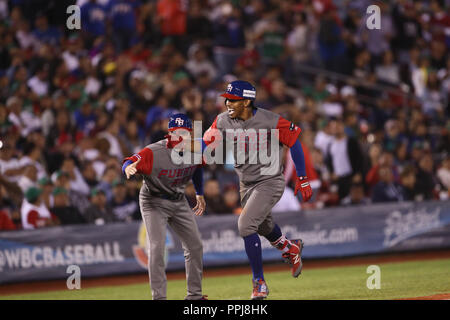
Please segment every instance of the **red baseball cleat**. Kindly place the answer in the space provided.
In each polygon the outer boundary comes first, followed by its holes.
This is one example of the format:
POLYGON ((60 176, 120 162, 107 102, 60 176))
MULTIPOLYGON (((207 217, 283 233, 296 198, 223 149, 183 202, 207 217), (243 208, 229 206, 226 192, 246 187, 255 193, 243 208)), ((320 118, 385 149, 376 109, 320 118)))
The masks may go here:
POLYGON ((267 298, 269 291, 265 281, 261 279, 256 279, 254 280, 253 281, 253 291, 251 297, 252 300, 262 300, 265 298, 267 298))
POLYGON ((289 251, 282 254, 282 257, 286 260, 284 261, 288 263, 291 265, 292 269, 292 276, 296 278, 301 274, 302 268, 303 267, 302 262, 301 256, 302 250, 304 245, 302 240, 300 239, 298 240, 290 240, 291 244, 289 248, 289 251))

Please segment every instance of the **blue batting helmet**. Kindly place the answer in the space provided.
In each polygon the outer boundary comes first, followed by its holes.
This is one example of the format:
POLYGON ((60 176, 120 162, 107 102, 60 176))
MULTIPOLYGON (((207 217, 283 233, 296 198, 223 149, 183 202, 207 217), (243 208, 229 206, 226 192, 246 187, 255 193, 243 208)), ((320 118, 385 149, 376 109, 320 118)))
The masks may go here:
POLYGON ((186 129, 191 131, 192 129, 192 123, 188 116, 186 114, 178 113, 170 116, 168 125, 168 129, 169 131, 173 131, 181 128, 186 129))
POLYGON ((255 87, 251 84, 249 82, 240 80, 236 80, 228 84, 226 92, 221 95, 223 97, 233 100, 239 100, 248 99, 254 101, 256 98, 256 91, 255 87))

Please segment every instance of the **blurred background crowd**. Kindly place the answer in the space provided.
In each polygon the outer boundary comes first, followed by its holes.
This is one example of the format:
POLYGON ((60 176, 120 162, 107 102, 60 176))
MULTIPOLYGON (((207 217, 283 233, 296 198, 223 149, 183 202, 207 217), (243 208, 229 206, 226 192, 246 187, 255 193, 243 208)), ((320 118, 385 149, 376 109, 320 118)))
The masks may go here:
MULTIPOLYGON (((0 229, 27 229, 58 224, 93 223, 97 224, 141 219, 137 200, 141 181, 137 179, 125 180, 121 171, 123 158, 164 137, 171 112, 185 112, 194 120, 202 120, 203 131, 209 127, 218 113, 224 111, 224 100, 220 96, 228 82, 237 79, 251 81, 257 88, 257 106, 277 112, 303 129, 301 137, 314 194, 311 202, 303 203, 293 193, 295 169, 288 151, 285 158, 286 192, 273 211, 308 209, 396 201, 444 200, 449 198, 450 176, 450 122, 449 118, 450 68, 450 2, 443 0, 415 1, 255 0, 87 0, 0 0, 0 131, 2 146, 0 150, 0 229), (81 30, 68 30, 66 9, 71 3, 81 6, 81 30), (367 29, 367 7, 374 4, 381 8, 381 29, 367 29)), ((206 214, 240 214, 240 208, 237 178, 231 165, 213 165, 205 168, 206 214)), ((186 193, 191 205, 195 202, 195 189, 189 184, 186 193)))

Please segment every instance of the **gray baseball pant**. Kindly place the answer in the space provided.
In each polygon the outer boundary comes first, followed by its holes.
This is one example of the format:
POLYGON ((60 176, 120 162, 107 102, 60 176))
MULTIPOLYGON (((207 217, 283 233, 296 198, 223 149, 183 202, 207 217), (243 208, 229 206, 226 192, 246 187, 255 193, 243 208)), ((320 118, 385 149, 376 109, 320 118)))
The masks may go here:
POLYGON ((142 217, 146 227, 149 248, 148 257, 149 255, 148 265, 149 279, 153 300, 167 300, 167 282, 164 259, 167 227, 168 224, 181 240, 184 251, 187 286, 187 294, 186 299, 191 300, 196 300, 202 298, 203 246, 197 224, 195 220, 193 212, 185 198, 179 201, 173 201, 152 197, 141 191, 139 199, 142 217))
POLYGON ((274 224, 271 212, 274 205, 279 201, 283 194, 285 186, 285 181, 283 176, 278 176, 254 184, 254 185, 247 186, 242 183, 240 185, 240 190, 241 202, 243 209, 239 217, 238 224, 239 236, 244 237, 256 233, 262 236, 268 235, 274 229, 274 224))

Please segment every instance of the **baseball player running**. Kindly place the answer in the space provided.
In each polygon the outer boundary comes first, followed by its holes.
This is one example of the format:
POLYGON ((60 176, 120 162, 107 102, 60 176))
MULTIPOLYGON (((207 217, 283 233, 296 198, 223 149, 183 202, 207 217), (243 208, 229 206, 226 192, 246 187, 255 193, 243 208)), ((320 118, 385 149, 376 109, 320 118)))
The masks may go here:
MULTIPOLYGON (((241 203, 243 208, 238 221, 238 228, 240 236, 244 239, 246 253, 252 268, 253 278, 253 291, 250 299, 259 300, 266 298, 269 292, 263 273, 261 243, 259 235, 264 236, 276 248, 282 251, 282 257, 291 264, 293 277, 298 277, 302 269, 302 261, 301 256, 303 245, 302 240, 289 240, 282 233, 280 227, 273 221, 271 210, 281 197, 284 191, 285 183, 282 173, 282 160, 283 145, 289 147, 297 172, 297 179, 295 189, 295 196, 300 190, 304 202, 312 197, 312 191, 306 175, 304 156, 300 141, 298 139, 301 129, 279 115, 255 106, 256 90, 249 82, 237 80, 230 83, 225 93, 220 95, 226 98, 225 103, 227 110, 217 116, 210 128, 205 132, 204 141, 206 145, 212 146, 212 142, 226 136, 226 130, 241 130, 245 132, 250 129, 258 130, 265 129, 269 132, 273 129, 278 129, 278 138, 279 153, 277 153, 279 160, 276 168, 269 168, 270 164, 250 163, 248 153, 244 163, 236 163, 238 148, 239 139, 234 138, 235 164, 235 170, 239 177, 241 203)), ((247 150, 252 146, 246 145, 247 150)), ((268 139, 272 139, 269 134, 268 139)))
POLYGON ((171 155, 173 151, 180 153, 185 152, 190 152, 190 142, 187 138, 192 130, 192 121, 184 114, 176 114, 170 117, 168 128, 169 133, 165 139, 149 145, 133 156, 125 158, 122 169, 128 179, 135 174, 142 174, 144 182, 139 197, 141 212, 146 228, 149 245, 149 257, 148 266, 152 299, 157 300, 165 300, 167 285, 164 258, 167 223, 181 240, 184 251, 187 286, 187 293, 186 300, 202 300, 206 299, 202 292, 203 249, 199 231, 193 213, 198 216, 202 215, 205 209, 205 201, 203 195, 203 170, 201 166, 190 164, 174 164, 171 155), (191 209, 184 195, 185 187, 192 178, 195 187, 197 202, 195 207, 191 209))

